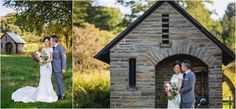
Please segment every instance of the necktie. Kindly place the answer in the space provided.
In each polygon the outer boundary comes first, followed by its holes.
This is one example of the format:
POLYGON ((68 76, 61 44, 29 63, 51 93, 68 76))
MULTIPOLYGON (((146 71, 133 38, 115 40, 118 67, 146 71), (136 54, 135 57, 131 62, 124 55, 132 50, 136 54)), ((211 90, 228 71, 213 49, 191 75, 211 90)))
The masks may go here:
POLYGON ((183 75, 183 78, 185 78, 186 74, 185 72, 183 75))
POLYGON ((54 45, 53 47, 53 51, 55 49, 54 45))

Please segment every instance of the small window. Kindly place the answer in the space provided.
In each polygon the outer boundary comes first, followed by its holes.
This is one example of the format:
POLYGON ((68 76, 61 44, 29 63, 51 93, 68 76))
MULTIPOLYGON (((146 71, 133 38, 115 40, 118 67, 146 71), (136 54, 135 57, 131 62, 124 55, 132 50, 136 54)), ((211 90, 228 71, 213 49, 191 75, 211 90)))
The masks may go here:
POLYGON ((136 85, 136 59, 134 58, 130 58, 129 61, 129 86, 131 87, 135 87, 136 85))
POLYGON ((169 44, 169 15, 167 14, 162 14, 162 44, 169 44))

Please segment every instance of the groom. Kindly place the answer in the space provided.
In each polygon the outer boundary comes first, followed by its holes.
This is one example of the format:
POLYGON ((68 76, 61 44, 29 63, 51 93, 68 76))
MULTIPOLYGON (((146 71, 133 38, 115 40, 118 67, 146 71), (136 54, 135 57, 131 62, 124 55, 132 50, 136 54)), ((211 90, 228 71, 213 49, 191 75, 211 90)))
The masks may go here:
POLYGON ((63 46, 58 44, 58 37, 55 35, 53 35, 50 40, 52 45, 53 45, 53 59, 52 63, 53 71, 54 72, 57 83, 58 93, 58 100, 64 100, 65 98, 63 80, 63 74, 65 73, 66 67, 66 56, 65 51, 63 46))
POLYGON ((182 68, 181 66, 183 73, 184 71, 183 76, 183 82, 182 87, 180 91, 181 97, 181 107, 184 108, 194 108, 195 100, 194 89, 196 80, 196 76, 195 75, 190 69, 191 65, 190 67, 191 62, 187 60, 184 60, 182 63, 182 68))

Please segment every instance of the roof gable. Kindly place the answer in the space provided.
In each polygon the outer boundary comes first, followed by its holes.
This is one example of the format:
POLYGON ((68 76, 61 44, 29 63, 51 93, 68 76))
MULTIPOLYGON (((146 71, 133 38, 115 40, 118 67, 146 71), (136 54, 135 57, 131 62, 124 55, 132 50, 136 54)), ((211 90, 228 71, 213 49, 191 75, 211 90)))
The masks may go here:
POLYGON ((222 43, 213 35, 203 26, 198 22, 189 14, 175 2, 173 1, 159 1, 156 3, 150 8, 141 16, 135 21, 127 28, 122 32, 114 39, 107 45, 97 54, 96 53, 95 58, 99 59, 100 60, 109 64, 110 62, 110 53, 109 51, 118 43, 128 34, 142 22, 158 8, 165 2, 167 2, 183 16, 191 23, 197 28, 206 36, 213 42, 222 50, 223 64, 226 65, 234 60, 235 60, 235 56, 234 52, 233 52, 226 46, 222 43))
POLYGON ((11 37, 12 40, 16 42, 14 43, 26 43, 20 36, 14 33, 10 32, 6 32, 3 36, 7 34, 10 38, 11 37))

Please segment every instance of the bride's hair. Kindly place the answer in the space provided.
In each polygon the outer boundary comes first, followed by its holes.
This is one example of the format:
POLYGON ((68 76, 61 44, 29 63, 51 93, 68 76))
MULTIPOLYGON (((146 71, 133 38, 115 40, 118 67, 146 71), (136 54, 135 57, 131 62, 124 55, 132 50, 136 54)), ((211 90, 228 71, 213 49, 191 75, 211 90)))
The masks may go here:
POLYGON ((47 38, 50 42, 50 37, 46 36, 45 38, 44 36, 43 43, 47 38))
POLYGON ((175 64, 174 62, 173 67, 177 65, 179 65, 181 69, 182 64, 181 66, 181 61, 177 61, 179 60, 175 61, 175 64))

